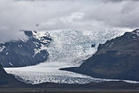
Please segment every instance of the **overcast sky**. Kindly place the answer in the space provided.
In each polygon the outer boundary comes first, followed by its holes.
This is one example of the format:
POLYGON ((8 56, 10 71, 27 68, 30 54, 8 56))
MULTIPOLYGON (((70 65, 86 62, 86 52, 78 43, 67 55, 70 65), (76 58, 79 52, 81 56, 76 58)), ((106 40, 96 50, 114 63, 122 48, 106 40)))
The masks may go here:
POLYGON ((19 38, 24 37, 23 34, 19 33, 19 30, 23 29, 32 30, 36 30, 34 29, 49 31, 60 29, 67 29, 80 30, 84 31, 87 30, 92 31, 94 27, 95 28, 101 29, 110 28, 137 28, 139 23, 139 4, 138 0, 0 0, 0 41, 4 41, 11 40, 19 38), (39 23, 39 27, 34 26, 39 23))

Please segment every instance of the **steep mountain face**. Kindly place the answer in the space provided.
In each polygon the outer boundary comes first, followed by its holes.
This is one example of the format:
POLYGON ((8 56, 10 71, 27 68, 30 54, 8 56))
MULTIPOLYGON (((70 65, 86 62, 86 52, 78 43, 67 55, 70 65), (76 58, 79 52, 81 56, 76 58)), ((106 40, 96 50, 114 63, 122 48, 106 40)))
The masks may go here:
POLYGON ((3 68, 1 64, 0 67, 0 87, 13 87, 17 86, 15 87, 19 86, 23 86, 27 85, 25 84, 24 83, 17 80, 16 80, 15 76, 8 74, 6 72, 3 68))
POLYGON ((4 79, 7 75, 6 71, 5 71, 1 65, 0 66, 0 84, 1 84, 5 82, 4 79))
POLYGON ((86 60, 84 62, 80 67, 75 68, 67 68, 62 70, 65 70, 72 71, 88 75, 99 78, 117 79, 119 79, 134 80, 139 81, 139 45, 139 29, 137 29, 132 32, 126 32, 123 36, 119 37, 116 38, 108 41, 104 44, 100 44, 98 48, 98 50, 93 56, 86 60))
POLYGON ((0 46, 0 64, 2 64, 2 66, 7 67, 19 67, 33 65, 37 64, 41 62, 45 62, 43 61, 47 60, 48 56, 49 55, 47 51, 47 47, 50 43, 52 39, 51 38, 49 34, 47 33, 38 32, 34 31, 24 31, 24 33, 27 37, 28 39, 25 41, 21 40, 15 41, 10 41, 5 43, 1 43, 0 46))

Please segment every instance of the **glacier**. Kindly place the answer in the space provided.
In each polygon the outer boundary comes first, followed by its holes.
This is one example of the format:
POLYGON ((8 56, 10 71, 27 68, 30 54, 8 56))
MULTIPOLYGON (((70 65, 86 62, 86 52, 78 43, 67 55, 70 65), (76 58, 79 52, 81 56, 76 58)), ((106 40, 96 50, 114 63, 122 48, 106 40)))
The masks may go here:
MULTIPOLYGON (((62 83, 66 83, 70 84, 77 83, 82 84, 92 82, 111 81, 117 81, 119 80, 103 79, 95 78, 88 76, 71 72, 58 70, 61 68, 70 67, 77 67, 81 65, 83 60, 87 59, 89 57, 94 54, 97 50, 99 43, 103 43, 113 38, 121 35, 125 32, 129 31, 131 30, 123 29, 107 29, 103 31, 88 31, 68 30, 62 30, 46 31, 49 33, 53 40, 48 47, 44 46, 40 48, 44 49, 48 49, 47 50, 49 53, 49 57, 47 61, 43 63, 33 66, 10 68, 5 68, 5 69, 8 73, 13 74, 17 77, 20 77, 24 82, 33 84, 37 84, 45 82, 62 83), (93 44, 97 45, 95 47, 91 47, 92 43, 93 44)), ((38 37, 43 36, 43 35, 45 31, 41 31, 43 32, 38 36, 35 37, 38 37)), ((125 80, 125 82, 136 83, 135 81, 129 81, 125 80)))

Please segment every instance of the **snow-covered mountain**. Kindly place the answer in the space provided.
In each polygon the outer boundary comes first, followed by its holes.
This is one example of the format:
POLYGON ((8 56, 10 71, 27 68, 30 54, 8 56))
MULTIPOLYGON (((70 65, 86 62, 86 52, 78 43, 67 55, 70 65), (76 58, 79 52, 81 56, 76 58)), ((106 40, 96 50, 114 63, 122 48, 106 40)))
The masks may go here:
POLYGON ((100 78, 117 79, 126 80, 130 80, 139 81, 139 74, 138 76, 139 70, 139 29, 137 29, 131 32, 127 32, 123 35, 107 41, 106 43, 102 44, 99 45, 98 50, 95 54, 86 60, 84 62, 80 67, 76 67, 64 69, 66 70, 80 73, 94 77, 100 78))
POLYGON ((47 60, 49 53, 47 52, 47 48, 50 43, 52 40, 49 34, 44 32, 28 31, 24 31, 24 33, 27 37, 27 40, 23 40, 11 41, 3 43, 0 43, 0 64, 2 64, 2 66, 7 67, 18 67, 34 65, 45 61, 47 60))
POLYGON ((59 70, 60 68, 71 67, 77 67, 81 65, 82 61, 83 60, 84 60, 91 56, 97 49, 97 47, 99 43, 103 43, 107 40, 123 34, 124 31, 123 30, 117 31, 112 30, 108 31, 99 31, 84 31, 66 30, 57 30, 55 31, 51 31, 49 32, 52 39, 53 39, 47 48, 48 54, 49 52, 49 57, 47 61, 38 65, 26 67, 18 68, 5 68, 7 72, 15 75, 20 77, 26 82, 35 84, 45 82, 65 83, 86 83, 98 81, 102 81, 101 79, 97 79, 84 75, 66 71, 63 71, 59 70), (93 47, 92 48, 92 44, 94 44, 97 46, 93 47))

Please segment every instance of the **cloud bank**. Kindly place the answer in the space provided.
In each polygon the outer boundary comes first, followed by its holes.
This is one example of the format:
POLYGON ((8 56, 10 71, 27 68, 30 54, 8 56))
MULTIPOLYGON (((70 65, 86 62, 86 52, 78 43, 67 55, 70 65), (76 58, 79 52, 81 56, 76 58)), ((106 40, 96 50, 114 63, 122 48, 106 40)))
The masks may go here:
POLYGON ((106 28, 112 29, 110 28, 137 28, 139 23, 139 2, 136 0, 84 0, 34 0, 0 0, 0 41, 6 41, 18 39, 25 36, 23 34, 19 33, 19 30, 23 29, 32 30, 36 30, 51 31, 61 29, 69 29, 86 31, 92 31, 96 29, 102 30, 106 28), (39 24, 38 28, 35 24, 39 24))

